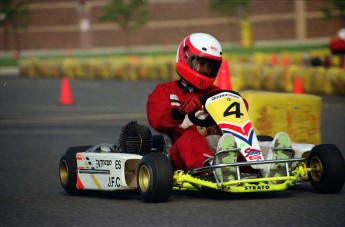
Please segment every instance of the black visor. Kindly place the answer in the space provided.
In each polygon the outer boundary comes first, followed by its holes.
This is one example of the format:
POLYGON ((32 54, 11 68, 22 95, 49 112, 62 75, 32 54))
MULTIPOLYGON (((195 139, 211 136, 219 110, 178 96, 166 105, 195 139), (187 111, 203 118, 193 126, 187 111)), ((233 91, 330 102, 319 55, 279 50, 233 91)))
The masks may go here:
POLYGON ((218 71, 220 67, 221 62, 219 61, 206 58, 197 56, 191 56, 189 59, 189 66, 194 70, 203 75, 211 78, 215 78, 217 75, 218 71))

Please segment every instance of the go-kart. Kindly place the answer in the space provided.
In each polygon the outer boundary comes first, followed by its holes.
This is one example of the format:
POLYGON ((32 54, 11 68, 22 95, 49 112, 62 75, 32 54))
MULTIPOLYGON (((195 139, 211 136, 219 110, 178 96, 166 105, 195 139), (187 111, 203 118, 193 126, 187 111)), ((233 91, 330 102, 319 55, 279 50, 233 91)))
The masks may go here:
POLYGON ((185 171, 174 168, 170 160, 167 144, 162 135, 152 135, 149 128, 134 121, 124 126, 117 145, 103 143, 95 146, 70 147, 63 155, 60 160, 59 171, 61 185, 69 194, 74 195, 91 190, 111 191, 122 190, 138 190, 145 202, 164 202, 168 200, 173 190, 199 190, 208 189, 234 193, 263 192, 284 190, 303 181, 309 181, 317 193, 337 193, 342 189, 345 181, 345 165, 343 156, 340 150, 333 144, 322 144, 318 145, 298 143, 291 143, 289 136, 284 132, 280 132, 273 138, 267 135, 256 135, 249 117, 245 103, 241 96, 237 92, 223 90, 208 94, 200 98, 207 116, 202 119, 197 118, 194 113, 188 116, 193 123, 202 127, 209 127, 216 124, 223 134, 229 134, 234 140, 234 145, 230 149, 217 152, 209 161, 209 165, 201 168, 196 168, 185 171))

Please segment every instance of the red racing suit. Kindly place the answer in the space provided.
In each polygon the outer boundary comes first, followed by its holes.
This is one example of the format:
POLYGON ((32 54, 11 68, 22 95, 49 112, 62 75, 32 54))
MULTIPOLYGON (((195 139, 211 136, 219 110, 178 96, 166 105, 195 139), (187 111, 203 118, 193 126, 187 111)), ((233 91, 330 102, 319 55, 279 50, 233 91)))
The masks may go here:
POLYGON ((188 91, 180 81, 181 80, 158 84, 153 91, 148 97, 147 106, 147 115, 150 126, 157 131, 168 135, 172 141, 172 146, 170 150, 170 157, 174 165, 178 169, 187 170, 191 168, 198 168, 203 166, 203 162, 209 157, 214 155, 214 152, 209 149, 206 138, 197 131, 197 127, 190 122, 187 115, 183 115, 178 112, 178 107, 191 96, 199 97, 210 92, 221 89, 219 87, 212 85, 208 90, 196 90, 192 92, 188 91))

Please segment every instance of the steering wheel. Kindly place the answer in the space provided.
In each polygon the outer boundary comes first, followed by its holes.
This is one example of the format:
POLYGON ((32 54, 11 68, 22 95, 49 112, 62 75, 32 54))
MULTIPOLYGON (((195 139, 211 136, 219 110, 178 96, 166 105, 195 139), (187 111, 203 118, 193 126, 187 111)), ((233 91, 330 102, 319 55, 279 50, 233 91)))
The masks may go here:
MULTIPOLYGON (((188 117, 193 124, 203 127, 208 127, 216 124, 216 123, 209 114, 205 119, 200 119, 195 116, 196 111, 192 113, 188 114, 188 117)), ((233 91, 227 90, 216 90, 218 91, 211 92, 199 97, 199 100, 204 107, 207 100, 207 99, 213 96, 223 92, 226 91, 240 95, 239 93, 233 91)))
POLYGON ((216 123, 209 114, 205 119, 200 119, 195 116, 195 112, 192 113, 188 114, 188 117, 193 124, 203 127, 208 127, 216 124, 216 123))

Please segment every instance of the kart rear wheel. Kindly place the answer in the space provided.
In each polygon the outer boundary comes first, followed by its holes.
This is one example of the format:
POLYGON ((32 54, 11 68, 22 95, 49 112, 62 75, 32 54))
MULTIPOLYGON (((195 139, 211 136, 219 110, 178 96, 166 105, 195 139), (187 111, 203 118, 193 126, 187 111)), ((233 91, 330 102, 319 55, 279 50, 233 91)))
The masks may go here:
POLYGON ((81 191, 76 188, 77 174, 77 170, 76 153, 81 152, 83 152, 92 146, 78 146, 76 147, 72 147, 67 150, 63 155, 60 160, 59 167, 59 172, 60 182, 62 186, 67 193, 71 195, 76 195, 80 194, 81 191))
POLYGON ((307 166, 312 169, 308 174, 312 187, 319 193, 335 193, 339 192, 342 188, 344 184, 345 180, 345 164, 343 156, 340 150, 335 145, 331 144, 321 144, 313 147, 307 161, 307 166))
POLYGON ((173 186, 173 170, 171 165, 169 161, 165 155, 158 153, 149 153, 142 158, 138 168, 137 179, 137 183, 139 192, 145 202, 153 203, 162 202, 166 202, 169 198, 172 192, 173 186))

